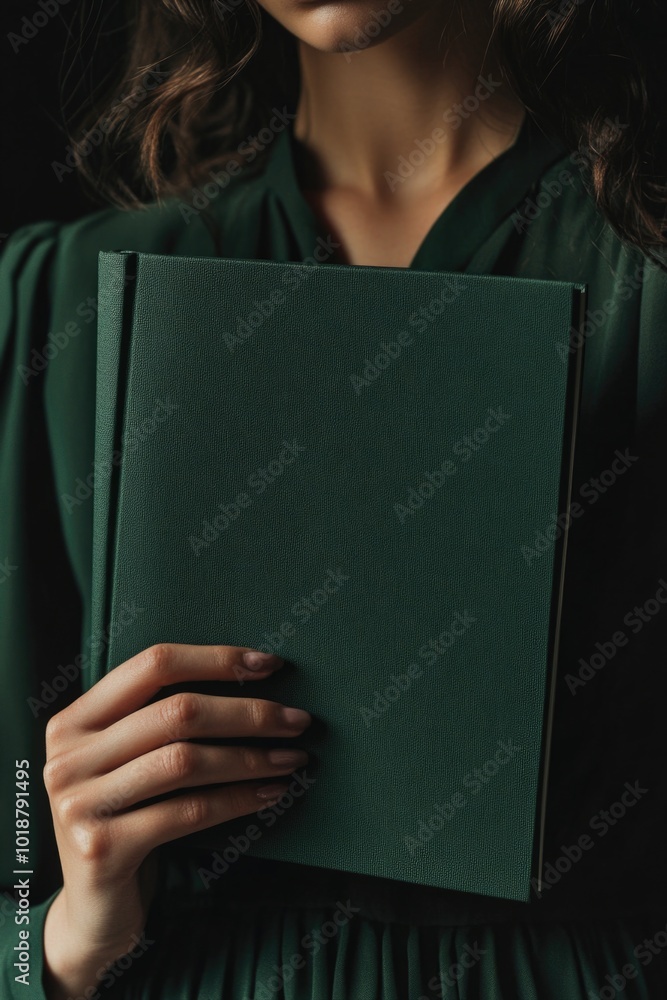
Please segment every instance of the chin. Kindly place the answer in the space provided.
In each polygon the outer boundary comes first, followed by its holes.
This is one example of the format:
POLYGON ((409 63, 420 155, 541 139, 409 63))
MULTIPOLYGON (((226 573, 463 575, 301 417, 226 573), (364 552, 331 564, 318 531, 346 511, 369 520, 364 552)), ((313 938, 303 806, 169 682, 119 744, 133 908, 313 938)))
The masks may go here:
POLYGON ((289 3, 271 0, 267 3, 262 1, 262 6, 292 34, 305 44, 321 52, 343 53, 349 61, 360 53, 381 43, 419 17, 426 8, 425 4, 412 0, 407 9, 404 0, 390 0, 379 5, 377 0, 299 0, 289 3))

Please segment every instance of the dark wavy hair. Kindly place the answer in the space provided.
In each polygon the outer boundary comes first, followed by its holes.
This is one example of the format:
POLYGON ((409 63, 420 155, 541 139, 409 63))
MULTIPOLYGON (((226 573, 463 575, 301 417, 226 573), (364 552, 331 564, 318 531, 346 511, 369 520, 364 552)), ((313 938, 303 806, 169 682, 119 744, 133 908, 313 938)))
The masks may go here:
MULTIPOLYGON (((124 61, 110 84, 98 91, 69 133, 75 165, 99 198, 130 208, 171 194, 183 196, 215 170, 237 162, 246 170, 260 169, 267 147, 260 134, 276 108, 295 108, 300 87, 296 40, 253 0, 125 0, 120 9, 127 41, 124 61)), ((489 52, 510 88, 542 127, 561 138, 569 150, 580 155, 591 196, 622 240, 661 261, 667 245, 667 141, 663 107, 663 54, 667 25, 666 0, 481 0, 479 8, 493 34, 489 52)))

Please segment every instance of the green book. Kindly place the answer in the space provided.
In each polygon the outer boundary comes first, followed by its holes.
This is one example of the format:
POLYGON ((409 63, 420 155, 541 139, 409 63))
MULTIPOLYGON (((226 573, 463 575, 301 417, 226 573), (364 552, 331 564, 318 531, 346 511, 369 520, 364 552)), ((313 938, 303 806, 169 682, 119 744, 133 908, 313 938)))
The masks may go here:
POLYGON ((567 552, 567 529, 551 530, 569 506, 583 359, 581 346, 564 357, 556 347, 581 325, 586 287, 570 283, 389 268, 166 256, 122 251, 100 253, 94 552, 93 634, 99 634, 93 681, 154 642, 223 643, 279 652, 288 661, 275 677, 257 683, 191 684, 188 689, 231 696, 262 697, 309 710, 316 721, 301 737, 281 742, 309 750, 312 762, 289 778, 292 790, 278 806, 192 836, 192 842, 221 852, 254 825, 247 850, 252 855, 516 900, 528 900, 532 879, 541 877, 551 724, 567 552), (538 532, 554 539, 535 559, 532 547, 538 532))

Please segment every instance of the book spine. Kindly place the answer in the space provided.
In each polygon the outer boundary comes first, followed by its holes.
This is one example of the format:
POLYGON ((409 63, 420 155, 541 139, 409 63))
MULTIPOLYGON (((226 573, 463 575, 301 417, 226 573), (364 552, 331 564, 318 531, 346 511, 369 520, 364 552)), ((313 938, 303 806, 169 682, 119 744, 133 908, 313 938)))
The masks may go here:
POLYGON ((98 277, 98 325, 97 344, 94 487, 93 502, 93 536, 90 680, 91 685, 100 680, 107 671, 109 659, 111 596, 114 570, 115 504, 122 453, 122 429, 124 408, 125 362, 131 329, 138 254, 128 251, 99 253, 98 277))
MULTIPOLYGON (((567 402, 563 436, 561 491, 558 511, 565 515, 562 536, 555 546, 552 610, 550 625, 550 640, 551 658, 547 675, 547 691, 543 724, 544 733, 537 824, 538 828, 534 864, 536 879, 534 883, 538 897, 543 893, 544 858, 551 750, 557 682, 559 673, 560 642, 563 625, 563 610, 571 508, 574 477, 575 450, 582 391, 585 339, 582 335, 577 340, 577 346, 571 349, 568 368, 567 402)), ((571 331, 581 331, 584 323, 587 298, 587 286, 574 286, 571 331)))

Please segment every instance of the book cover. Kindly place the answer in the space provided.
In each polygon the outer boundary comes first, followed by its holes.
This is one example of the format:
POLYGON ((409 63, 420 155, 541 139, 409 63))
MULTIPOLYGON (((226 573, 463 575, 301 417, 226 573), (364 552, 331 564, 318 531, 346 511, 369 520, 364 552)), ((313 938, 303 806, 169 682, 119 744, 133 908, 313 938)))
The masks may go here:
POLYGON ((310 765, 294 773, 290 802, 254 821, 248 816, 194 836, 198 843, 220 848, 254 822, 259 833, 247 850, 254 855, 512 899, 528 899, 531 878, 540 874, 552 704, 566 567, 567 531, 536 561, 526 554, 526 543, 569 503, 583 348, 564 361, 556 346, 581 319, 586 289, 569 283, 385 268, 163 256, 120 251, 100 254, 93 626, 109 640, 99 646, 93 681, 154 642, 226 643, 279 652, 288 662, 276 677, 251 684, 189 685, 190 689, 233 696, 268 698, 311 711, 315 724, 293 743, 310 751, 310 765))

